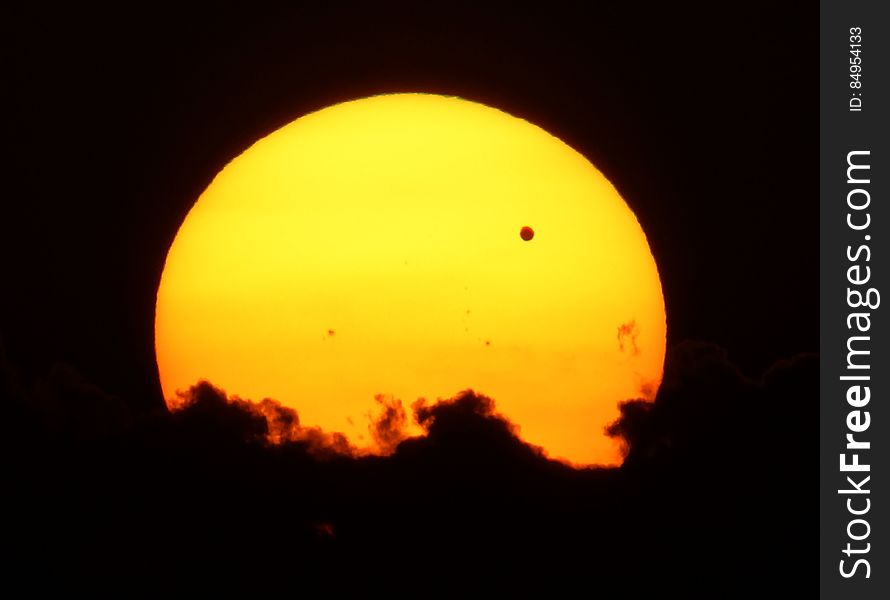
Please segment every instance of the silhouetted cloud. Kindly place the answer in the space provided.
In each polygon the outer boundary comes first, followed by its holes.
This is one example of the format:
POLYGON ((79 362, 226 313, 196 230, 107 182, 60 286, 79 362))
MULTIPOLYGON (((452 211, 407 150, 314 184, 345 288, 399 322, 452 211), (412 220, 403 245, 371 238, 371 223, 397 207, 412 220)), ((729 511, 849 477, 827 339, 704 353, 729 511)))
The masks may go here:
POLYGON ((185 391, 179 392, 173 402, 172 419, 192 427, 206 427, 206 434, 225 436, 251 443, 270 443, 275 444, 290 443, 301 444, 313 455, 320 458, 336 454, 354 457, 358 452, 341 432, 325 432, 316 427, 305 427, 301 425, 297 411, 281 405, 278 401, 268 398, 255 402, 235 396, 228 397, 223 390, 206 381, 201 381, 185 391))
POLYGON ((18 429, 17 434, 42 435, 55 434, 78 437, 89 437, 118 432, 131 425, 133 417, 125 401, 88 382, 83 376, 70 366, 62 363, 54 363, 46 376, 34 379, 26 386, 20 375, 9 361, 3 343, 0 339, 0 399, 5 412, 9 415, 22 420, 18 425, 27 424, 24 429, 18 429))
POLYGON ((405 437, 409 412, 395 399, 381 397, 369 433, 387 457, 358 452, 340 436, 301 426, 297 412, 266 398, 257 402, 231 397, 204 381, 183 393, 178 411, 133 415, 120 411, 118 401, 61 367, 40 382, 24 385, 6 361, 0 360, 6 429, 18 433, 3 442, 10 515, 15 515, 4 536, 11 573, 21 575, 38 566, 54 576, 29 580, 32 590, 51 585, 109 591, 138 582, 143 591, 285 591, 319 586, 332 594, 396 589, 419 594, 466 590, 529 594, 537 587, 552 595, 560 583, 629 597, 680 590, 687 596, 723 597, 727 581, 740 593, 755 591, 764 579, 801 586, 816 558, 815 528, 816 434, 817 365, 812 355, 778 363, 762 377, 745 377, 718 346, 684 342, 668 352, 663 385, 652 402, 628 399, 608 432, 624 441, 628 457, 622 468, 574 468, 550 460, 517 437, 515 427, 497 413, 495 400, 470 390, 439 402, 416 401, 409 414, 424 428, 422 437, 405 437), (764 540, 774 539, 781 532, 783 553, 762 552, 764 540), (751 556, 758 555, 756 576, 751 576, 751 556))
POLYGON ((621 418, 607 428, 607 433, 624 441, 628 465, 653 457, 705 461, 710 455, 723 462, 730 456, 748 464, 763 451, 765 441, 769 444, 767 452, 786 447, 785 439, 800 439, 814 419, 812 399, 818 397, 818 363, 815 355, 802 355, 776 364, 760 379, 746 377, 730 361, 725 350, 712 343, 684 342, 673 348, 666 358, 663 381, 654 402, 630 400, 620 404, 621 418))

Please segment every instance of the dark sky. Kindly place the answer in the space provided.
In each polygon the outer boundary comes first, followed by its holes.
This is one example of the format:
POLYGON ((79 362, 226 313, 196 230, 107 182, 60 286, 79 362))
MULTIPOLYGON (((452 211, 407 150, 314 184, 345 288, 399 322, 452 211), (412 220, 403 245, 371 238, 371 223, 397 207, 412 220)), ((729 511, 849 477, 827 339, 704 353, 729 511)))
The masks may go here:
POLYGON ((158 401, 152 339, 154 299, 166 251, 191 204, 225 163, 259 138, 307 112, 340 101, 382 92, 423 91, 462 95, 528 119, 565 140, 603 170, 634 209, 648 237, 661 274, 666 298, 670 343, 697 338, 721 343, 745 370, 757 375, 775 359, 817 349, 817 187, 813 177, 817 148, 817 7, 797 8, 791 3, 747 3, 735 10, 615 3, 542 4, 539 8, 470 8, 457 3, 409 7, 367 2, 360 6, 265 9, 252 5, 201 13, 181 8, 115 12, 77 8, 29 9, 8 22, 11 65, 4 88, 11 99, 5 138, 13 152, 2 209, 3 290, 0 329, 16 362, 39 372, 56 360, 69 362, 106 387, 148 404, 158 401))
POLYGON ((267 8, 256 3, 204 12, 180 7, 131 9, 33 8, 14 10, 4 22, 7 171, 0 222, 3 292, 0 296, 0 467, 11 492, 1 535, 8 576, 43 569, 28 585, 78 584, 129 592, 134 584, 167 592, 180 586, 290 590, 309 581, 337 591, 366 585, 400 596, 399 580, 426 591, 483 580, 495 591, 521 591, 568 582, 633 598, 645 589, 718 599, 769 588, 797 595, 816 574, 816 367, 818 299, 818 4, 753 2, 707 8, 669 3, 492 3, 398 4, 371 2, 267 8), (153 349, 153 303, 167 249, 195 199, 224 165, 256 140, 311 110, 367 95, 400 90, 455 94, 505 110, 543 127, 588 157, 615 184, 642 222, 660 271, 667 307, 669 346, 664 384, 653 404, 627 403, 612 431, 629 450, 621 469, 575 470, 546 460, 518 440, 483 397, 464 396, 424 412, 428 437, 403 443, 387 458, 326 457, 310 432, 280 448, 262 442, 269 423, 210 387, 193 390, 189 409, 170 415, 162 407, 153 349))

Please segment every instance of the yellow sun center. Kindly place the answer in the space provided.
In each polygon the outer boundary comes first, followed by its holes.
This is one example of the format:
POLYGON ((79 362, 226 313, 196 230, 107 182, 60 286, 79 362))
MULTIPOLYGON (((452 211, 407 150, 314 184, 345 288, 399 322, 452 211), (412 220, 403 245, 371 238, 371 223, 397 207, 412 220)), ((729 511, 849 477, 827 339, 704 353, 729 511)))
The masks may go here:
POLYGON ((302 423, 344 433, 358 447, 372 447, 367 425, 378 393, 405 401, 450 397, 468 387, 493 398, 499 411, 520 427, 520 437, 557 457, 581 464, 615 464, 621 460, 615 443, 602 429, 618 416, 618 401, 651 394, 661 380, 665 346, 665 316, 660 281, 646 238, 631 210, 604 176, 580 154, 534 125, 484 105, 452 97, 396 93, 339 104, 301 118, 259 141, 226 166, 199 198, 178 233, 168 255, 157 296, 156 353, 165 397, 206 378, 232 394, 257 399, 270 396, 297 410, 302 423))

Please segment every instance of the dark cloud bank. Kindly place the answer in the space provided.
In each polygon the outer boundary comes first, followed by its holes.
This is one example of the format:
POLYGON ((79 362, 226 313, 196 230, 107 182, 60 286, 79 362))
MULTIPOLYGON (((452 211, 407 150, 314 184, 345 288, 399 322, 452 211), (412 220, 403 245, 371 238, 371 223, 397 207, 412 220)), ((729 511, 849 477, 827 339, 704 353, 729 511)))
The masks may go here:
POLYGON ((204 384, 191 390, 187 407, 175 413, 131 414, 124 402, 83 381, 74 371, 59 366, 38 382, 23 382, 2 359, 4 520, 4 579, 23 582, 31 592, 60 587, 118 594, 244 592, 248 596, 274 591, 293 597, 315 597, 317 588, 334 597, 355 591, 401 597, 519 593, 523 597, 562 597, 570 585, 587 598, 619 593, 624 599, 666 594, 678 597, 812 596, 817 591, 817 360, 807 355, 777 364, 757 381, 743 376, 716 345, 686 342, 670 351, 663 385, 654 402, 628 401, 610 432, 626 444, 627 458, 622 468, 577 470, 551 461, 517 439, 511 425, 497 415, 494 401, 469 391, 439 404, 412 407, 428 436, 404 441, 398 431, 407 414, 397 405, 382 403, 374 438, 393 449, 390 457, 350 456, 346 441, 300 425, 295 414, 268 402, 262 410, 204 384), (268 443, 270 433, 282 443, 268 443))

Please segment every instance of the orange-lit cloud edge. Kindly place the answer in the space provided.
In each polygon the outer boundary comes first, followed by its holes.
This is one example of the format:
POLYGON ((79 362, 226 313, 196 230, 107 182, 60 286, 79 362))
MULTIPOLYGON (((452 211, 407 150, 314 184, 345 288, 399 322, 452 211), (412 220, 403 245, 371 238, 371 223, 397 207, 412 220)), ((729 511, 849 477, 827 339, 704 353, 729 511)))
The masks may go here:
MULTIPOLYGON (((424 438, 433 422, 436 408, 471 398, 481 410, 480 417, 501 421, 516 439, 540 457, 580 470, 607 468, 615 465, 586 464, 573 462, 565 458, 551 456, 543 446, 531 444, 521 438, 521 429, 497 410, 496 401, 471 389, 462 390, 453 397, 430 402, 423 398, 417 398, 407 410, 401 400, 379 395, 375 397, 377 411, 368 415, 368 432, 373 443, 363 447, 354 446, 344 434, 334 431, 329 432, 315 426, 305 426, 300 423, 298 411, 270 398, 255 401, 228 394, 208 381, 200 381, 186 390, 178 390, 175 396, 167 400, 167 407, 173 413, 186 411, 195 404, 202 393, 208 392, 265 423, 264 443, 274 446, 289 444, 303 444, 311 456, 324 460, 336 457, 357 459, 367 457, 388 457, 394 454, 401 443, 424 438), (412 433, 412 425, 419 426, 423 433, 412 433)), ((629 447, 621 440, 622 456, 629 447)), ((631 400, 652 401, 645 396, 631 400)))

